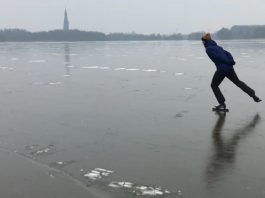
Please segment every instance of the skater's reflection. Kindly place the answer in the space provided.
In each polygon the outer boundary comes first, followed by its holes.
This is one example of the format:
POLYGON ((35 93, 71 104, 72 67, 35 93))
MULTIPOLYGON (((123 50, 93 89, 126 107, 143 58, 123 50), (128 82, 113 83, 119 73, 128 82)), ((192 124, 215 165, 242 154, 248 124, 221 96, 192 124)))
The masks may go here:
POLYGON ((247 137, 254 129, 259 122, 261 117, 257 113, 252 120, 248 123, 243 126, 242 128, 235 130, 231 137, 225 138, 222 133, 223 131, 223 126, 225 122, 226 117, 226 113, 217 113, 218 119, 212 131, 213 150, 207 166, 206 174, 208 187, 213 187, 215 182, 221 180, 227 174, 231 171, 234 165, 236 154, 237 149, 240 141, 247 137))

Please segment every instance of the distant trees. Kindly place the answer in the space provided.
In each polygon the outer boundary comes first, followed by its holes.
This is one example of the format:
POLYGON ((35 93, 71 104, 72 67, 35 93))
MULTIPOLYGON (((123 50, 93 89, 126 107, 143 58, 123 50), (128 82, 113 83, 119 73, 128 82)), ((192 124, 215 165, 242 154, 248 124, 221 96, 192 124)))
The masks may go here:
POLYGON ((6 41, 30 41, 31 37, 31 33, 25 30, 17 29, 7 29, 3 30, 0 30, 0 40, 1 42, 6 41))
POLYGON ((152 40, 182 40, 183 38, 184 37, 180 34, 165 35, 157 34, 146 35, 142 34, 130 33, 111 33, 107 35, 108 40, 114 40, 118 41, 125 40, 147 40, 145 41, 152 40))
POLYGON ((32 33, 25 30, 15 29, 8 29, 4 30, 0 30, 0 41, 52 41, 103 41, 108 39, 104 33, 96 32, 88 32, 77 30, 68 30, 70 31, 57 30, 45 32, 40 32, 32 33))
POLYGON ((200 40, 203 34, 203 32, 195 32, 190 34, 187 36, 188 41, 189 40, 200 40))
POLYGON ((265 38, 265 26, 263 25, 257 26, 259 25, 255 25, 253 26, 233 26, 231 29, 223 28, 215 33, 215 36, 219 39, 252 39, 265 38))
MULTIPOLYGON (((70 30, 68 31, 58 30, 38 32, 33 33, 25 30, 17 29, 7 29, 3 30, 0 30, 0 42, 13 41, 113 41, 111 40, 120 41, 124 40, 127 41, 138 41, 147 40, 145 41, 154 40, 200 40, 203 32, 195 32, 187 35, 179 34, 164 35, 158 34, 151 34, 149 35, 133 33, 114 33, 106 34, 99 32, 90 31, 70 30)), ((228 39, 246 39, 265 38, 265 25, 263 26, 233 26, 231 29, 223 28, 213 34, 214 38, 223 40, 228 39)))
POLYGON ((232 39, 232 33, 229 29, 225 28, 223 28, 217 32, 216 33, 216 37, 221 40, 225 40, 232 39))
POLYGON ((76 30, 70 30, 68 31, 58 30, 38 32, 34 33, 19 29, 7 29, 3 30, 0 30, 0 42, 9 41, 92 41, 121 40, 182 40, 184 35, 178 34, 167 35, 153 34, 148 35, 133 33, 111 33, 107 35, 103 33, 90 31, 91 32, 76 30))

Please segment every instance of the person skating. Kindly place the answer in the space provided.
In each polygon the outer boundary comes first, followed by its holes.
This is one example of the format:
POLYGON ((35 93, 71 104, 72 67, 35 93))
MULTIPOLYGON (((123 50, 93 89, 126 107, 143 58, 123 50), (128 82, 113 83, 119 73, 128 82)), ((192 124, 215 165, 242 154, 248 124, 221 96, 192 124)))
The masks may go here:
POLYGON ((225 110, 226 108, 225 99, 220 89, 219 90, 219 86, 226 76, 229 80, 230 80, 236 85, 240 88, 251 97, 252 97, 255 102, 260 102, 261 100, 260 98, 255 95, 255 91, 239 79, 237 75, 234 70, 233 66, 235 65, 235 62, 232 55, 221 47, 217 45, 217 44, 211 37, 211 35, 212 34, 208 33, 203 35, 201 39, 205 47, 206 51, 206 52, 209 57, 215 64, 217 69, 214 75, 211 83, 211 87, 219 104, 219 105, 214 108, 217 110, 225 110))

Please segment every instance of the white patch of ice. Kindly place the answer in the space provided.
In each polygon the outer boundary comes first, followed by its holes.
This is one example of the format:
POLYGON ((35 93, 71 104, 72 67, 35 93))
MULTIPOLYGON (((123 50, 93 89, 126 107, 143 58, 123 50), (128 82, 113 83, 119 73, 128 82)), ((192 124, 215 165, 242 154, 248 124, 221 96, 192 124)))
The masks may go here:
POLYGON ((133 184, 134 183, 128 182, 118 182, 118 186, 119 185, 122 187, 128 188, 132 188, 133 184))
POLYGON ((15 69, 11 67, 0 67, 1 70, 6 70, 13 71, 15 69))
POLYGON ((134 68, 130 69, 125 69, 128 71, 139 71, 141 69, 137 68, 134 68))
POLYGON ((133 183, 129 182, 121 181, 123 182, 118 182, 112 181, 108 186, 113 188, 117 188, 132 189, 128 192, 136 193, 137 195, 148 196, 154 196, 166 194, 170 194, 172 193, 168 190, 167 189, 163 190, 161 189, 163 188, 157 187, 139 186, 134 185, 133 183))
POLYGON ((37 155, 48 154, 54 151, 55 150, 55 146, 53 145, 48 145, 47 147, 36 151, 37 152, 30 152, 33 154, 37 155))
POLYGON ((98 69, 100 67, 98 66, 84 66, 80 68, 87 69, 98 69))
POLYGON ((111 69, 109 67, 100 67, 98 68, 104 70, 111 69))
POLYGON ((45 63, 47 61, 45 60, 30 60, 29 63, 45 63))
POLYGON ((100 168, 95 168, 95 170, 102 172, 113 173, 114 171, 100 168))
POLYGON ((113 173, 113 171, 105 169, 100 168, 96 168, 88 172, 83 176, 86 177, 87 177, 92 180, 96 180, 100 179, 104 177, 106 177, 113 173))
POLYGON ((177 58, 179 61, 183 61, 183 62, 187 61, 187 59, 179 57, 177 58))
POLYGON ((157 195, 163 195, 164 193, 160 190, 162 189, 149 187, 148 189, 142 191, 142 195, 154 196, 157 195))
POLYGON ((185 74, 181 72, 180 72, 179 73, 175 73, 175 76, 180 76, 185 74))
POLYGON ((58 53, 51 53, 51 55, 56 56, 60 56, 60 54, 58 53))
POLYGON ((146 72, 157 72, 157 70, 155 69, 144 69, 141 71, 146 72))
POLYGON ((117 188, 133 188, 133 183, 129 182, 123 182, 125 181, 120 182, 116 182, 115 181, 111 182, 108 186, 110 187, 117 188))
POLYGON ((183 89, 187 90, 192 90, 194 88, 187 87, 183 89))
POLYGON ((45 149, 37 151, 36 154, 48 153, 51 149, 49 148, 45 148, 45 149))
POLYGON ((12 61, 17 61, 19 59, 15 57, 10 59, 12 61))
POLYGON ((62 84, 62 82, 49 82, 48 85, 58 85, 62 84))
POLYGON ((177 193, 179 196, 182 196, 183 194, 181 190, 178 190, 177 193))
POLYGON ((31 84, 36 85, 44 85, 46 83, 42 82, 34 82, 31 84))
POLYGON ((145 186, 136 186, 136 189, 142 190, 146 190, 148 188, 145 186))
POLYGON ((195 57, 196 59, 201 60, 205 59, 205 57, 195 57))
POLYGON ((115 183, 111 183, 107 186, 114 188, 120 188, 121 186, 115 183))
POLYGON ((70 77, 72 75, 68 74, 65 74, 64 77, 70 77))
POLYGON ((126 68, 115 68, 114 70, 118 71, 119 70, 126 70, 126 68))
POLYGON ((48 172, 49 178, 50 176, 53 180, 55 177, 51 172, 48 172))
POLYGON ((101 179, 102 177, 101 178, 100 173, 91 172, 86 174, 83 176, 90 178, 88 179, 96 180, 97 179, 101 179))

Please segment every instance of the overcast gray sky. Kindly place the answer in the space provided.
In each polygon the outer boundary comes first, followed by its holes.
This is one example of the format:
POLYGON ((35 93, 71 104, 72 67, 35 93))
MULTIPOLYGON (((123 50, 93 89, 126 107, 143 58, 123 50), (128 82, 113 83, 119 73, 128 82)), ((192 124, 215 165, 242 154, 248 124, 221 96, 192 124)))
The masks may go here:
POLYGON ((124 32, 151 33, 189 33, 195 31, 215 31, 223 27, 230 27, 235 24, 239 25, 246 24, 265 24, 265 0, 166 0, 0 0, 0 29, 7 28, 21 28, 33 31, 38 31, 56 29, 62 28, 64 7, 67 7, 70 24, 70 28, 85 30, 89 31, 93 30, 107 33, 112 32, 124 32))

